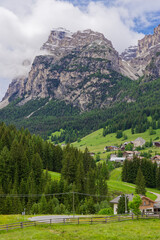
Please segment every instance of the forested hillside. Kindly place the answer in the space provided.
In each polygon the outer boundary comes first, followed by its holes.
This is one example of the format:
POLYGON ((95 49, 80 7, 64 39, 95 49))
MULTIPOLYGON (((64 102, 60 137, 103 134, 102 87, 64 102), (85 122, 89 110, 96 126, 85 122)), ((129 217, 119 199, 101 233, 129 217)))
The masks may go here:
POLYGON ((0 110, 0 121, 3 121, 7 124, 15 124, 17 128, 23 127, 28 128, 31 133, 35 133, 40 135, 44 138, 46 138, 53 132, 63 129, 63 134, 57 139, 53 139, 60 142, 64 141, 69 142, 73 142, 100 128, 104 127, 106 129, 105 134, 127 129, 133 127, 136 133, 143 132, 151 126, 155 128, 155 119, 157 122, 160 118, 160 108, 158 104, 160 100, 159 90, 160 84, 160 79, 149 82, 143 82, 143 80, 138 82, 128 81, 130 82, 121 81, 121 83, 128 92, 128 95, 132 101, 128 103, 124 101, 125 97, 125 91, 123 94, 120 102, 116 102, 107 108, 101 109, 97 109, 87 112, 82 112, 71 104, 67 104, 62 101, 43 99, 32 100, 21 106, 18 105, 20 99, 10 103, 6 108, 0 110), (153 120, 152 124, 149 123, 147 117, 151 116, 153 120))
POLYGON ((72 211, 72 192, 78 192, 78 194, 75 193, 75 211, 78 213, 94 213, 100 209, 100 202, 106 199, 107 193, 108 191, 106 181, 108 178, 108 171, 105 164, 96 165, 93 159, 89 154, 87 148, 84 153, 68 145, 63 149, 59 146, 55 146, 49 142, 45 141, 39 136, 31 135, 29 131, 22 129, 18 131, 16 129, 13 125, 7 126, 2 122, 0 125, 0 213, 6 214, 17 213, 21 213, 25 207, 26 213, 68 213, 72 211), (59 172, 61 173, 61 179, 57 181, 53 181, 48 173, 48 170, 59 172))

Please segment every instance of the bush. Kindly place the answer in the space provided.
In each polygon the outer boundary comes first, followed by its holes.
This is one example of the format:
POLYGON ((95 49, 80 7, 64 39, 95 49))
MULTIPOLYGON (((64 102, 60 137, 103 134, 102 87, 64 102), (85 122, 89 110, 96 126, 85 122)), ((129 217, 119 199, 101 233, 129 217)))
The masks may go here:
POLYGON ((116 138, 122 138, 123 134, 124 133, 120 130, 118 130, 116 136, 116 138))
POLYGON ((110 206, 109 208, 105 208, 100 210, 98 213, 100 215, 113 215, 113 210, 110 206))

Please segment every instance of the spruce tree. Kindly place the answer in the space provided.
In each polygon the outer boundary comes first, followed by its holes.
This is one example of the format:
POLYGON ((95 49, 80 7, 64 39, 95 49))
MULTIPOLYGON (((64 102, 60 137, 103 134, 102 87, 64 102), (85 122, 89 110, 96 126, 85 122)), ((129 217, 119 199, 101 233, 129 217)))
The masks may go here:
POLYGON ((156 188, 160 190, 160 167, 157 168, 156 177, 156 188))
POLYGON ((139 168, 136 179, 136 187, 135 191, 138 195, 139 194, 145 195, 146 194, 145 183, 145 179, 141 170, 141 168, 139 168))
POLYGON ((127 209, 127 212, 129 212, 128 202, 128 198, 126 195, 126 198, 124 194, 122 195, 121 196, 118 202, 118 204, 117 213, 120 214, 124 214, 127 209))

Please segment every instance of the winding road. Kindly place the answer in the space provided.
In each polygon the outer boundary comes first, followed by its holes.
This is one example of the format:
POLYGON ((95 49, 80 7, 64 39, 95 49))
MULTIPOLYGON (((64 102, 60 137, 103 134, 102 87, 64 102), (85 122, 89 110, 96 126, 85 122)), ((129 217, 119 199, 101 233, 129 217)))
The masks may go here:
MULTIPOLYGON (((155 201, 156 202, 160 202, 160 194, 150 191, 148 191, 148 192, 157 196, 157 197, 155 201)), ((126 186, 133 188, 136 188, 133 186, 131 186, 127 184, 123 184, 126 186)))

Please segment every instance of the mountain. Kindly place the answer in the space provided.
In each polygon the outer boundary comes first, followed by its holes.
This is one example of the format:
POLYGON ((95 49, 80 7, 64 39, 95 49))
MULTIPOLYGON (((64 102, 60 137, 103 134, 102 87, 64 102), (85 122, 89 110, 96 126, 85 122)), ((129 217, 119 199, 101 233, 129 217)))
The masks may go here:
POLYGON ((138 46, 131 47, 123 53, 119 55, 112 45, 111 41, 105 38, 103 34, 90 30, 80 31, 73 33, 63 29, 53 29, 50 34, 48 39, 41 48, 41 55, 36 56, 32 64, 30 71, 27 76, 20 76, 14 79, 10 85, 0 105, 0 121, 4 121, 8 124, 14 124, 19 128, 25 126, 33 133, 37 133, 45 137, 55 131, 62 129, 67 129, 67 135, 73 135, 74 140, 87 134, 104 126, 110 121, 110 125, 114 123, 111 132, 116 131, 123 126, 125 130, 131 127, 133 123, 136 126, 142 114, 155 114, 155 109, 159 109, 158 104, 159 98, 160 78, 159 66, 160 56, 160 25, 154 30, 154 34, 146 36, 138 42, 138 46))
POLYGON ((135 75, 127 70, 117 51, 113 47, 111 42, 105 38, 103 34, 91 30, 79 31, 75 33, 68 32, 67 30, 61 29, 52 30, 47 42, 41 47, 42 55, 36 56, 32 65, 31 70, 28 75, 28 77, 19 77, 13 80, 8 89, 2 101, 11 101, 17 98, 22 98, 21 105, 32 99, 43 98, 47 98, 61 100, 65 101, 66 103, 70 103, 84 111, 92 109, 105 107, 120 99, 121 95, 116 90, 117 86, 121 85, 122 78, 123 78, 122 74, 135 79, 135 75), (117 92, 113 97, 112 89, 117 92))
POLYGON ((127 62, 135 70, 139 77, 142 77, 144 81, 148 81, 156 79, 160 76, 160 25, 158 25, 154 30, 154 31, 153 35, 147 35, 142 39, 138 41, 138 44, 137 51, 135 47, 132 47, 128 49, 128 50, 121 54, 121 58, 122 56, 127 62))

